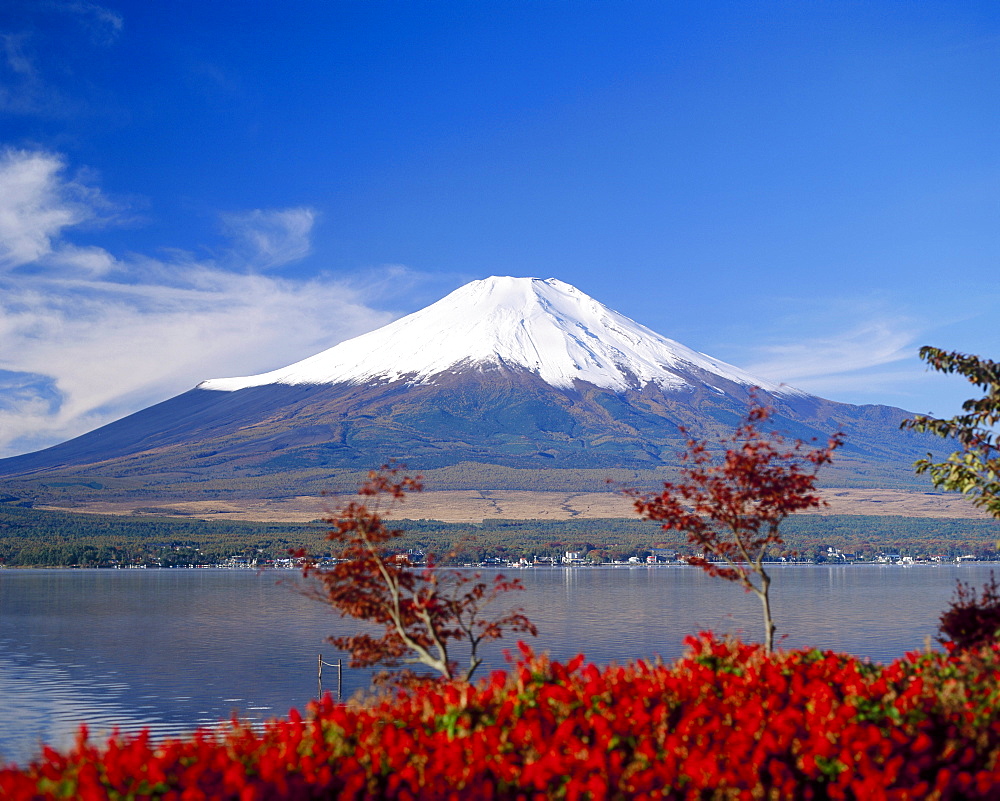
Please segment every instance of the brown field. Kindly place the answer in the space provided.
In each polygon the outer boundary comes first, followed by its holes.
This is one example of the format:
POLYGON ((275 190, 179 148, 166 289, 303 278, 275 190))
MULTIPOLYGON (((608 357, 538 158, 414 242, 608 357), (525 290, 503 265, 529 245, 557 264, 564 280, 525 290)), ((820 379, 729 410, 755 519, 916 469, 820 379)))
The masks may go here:
MULTIPOLYGON (((486 518, 530 519, 614 518, 631 517, 634 513, 628 500, 615 492, 593 492, 577 493, 555 492, 457 490, 453 491, 429 491, 409 496, 393 513, 396 518, 430 519, 448 522, 480 522, 486 518)), ((306 522, 326 516, 338 503, 337 497, 301 496, 287 499, 249 501, 156 502, 146 498, 143 502, 91 502, 74 507, 72 511, 108 514, 174 514, 204 519, 271 522, 306 522)), ((834 489, 822 490, 829 505, 820 514, 986 519, 987 515, 975 507, 967 497, 951 493, 917 492, 896 490, 834 489)))

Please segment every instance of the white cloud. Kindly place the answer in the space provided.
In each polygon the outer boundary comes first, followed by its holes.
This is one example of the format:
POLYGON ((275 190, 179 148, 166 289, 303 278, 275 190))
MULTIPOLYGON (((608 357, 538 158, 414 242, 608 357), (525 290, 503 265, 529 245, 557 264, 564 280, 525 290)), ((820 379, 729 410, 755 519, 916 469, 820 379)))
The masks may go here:
POLYGON ((95 248, 78 248, 61 241, 62 232, 66 229, 97 218, 103 204, 100 193, 63 177, 65 165, 61 156, 43 152, 7 149, 0 155, 0 269, 13 269, 24 265, 56 263, 65 266, 81 268, 90 273, 107 271, 114 260, 100 255, 95 248))
POLYGON ((206 378, 258 373, 287 364, 390 321, 391 315, 368 307, 365 288, 326 277, 304 280, 286 279, 256 272, 306 255, 315 213, 308 209, 258 210, 226 218, 238 241, 234 250, 216 261, 197 261, 180 252, 168 260, 129 256, 120 260, 101 247, 72 245, 63 239, 64 232, 99 216, 102 198, 92 190, 85 192, 63 177, 65 162, 54 154, 8 150, 0 160, 0 185, 11 190, 0 194, 0 281, 0 457, 53 444, 184 391, 206 378))
POLYGON ((238 214, 227 214, 222 217, 224 225, 239 247, 233 255, 246 265, 265 270, 299 260, 309 255, 311 247, 310 235, 317 213, 311 208, 299 207, 290 209, 268 210, 258 209, 238 214))
POLYGON ((390 315, 370 310, 363 302, 359 291, 330 280, 284 281, 263 276, 239 275, 204 267, 182 268, 186 275, 175 275, 177 286, 134 285, 94 282, 35 282, 5 285, 0 300, 0 369, 16 374, 49 376, 59 397, 55 408, 45 394, 24 392, 12 409, 0 410, 0 453, 61 440, 188 389, 204 378, 254 373, 284 365, 390 320, 390 315))

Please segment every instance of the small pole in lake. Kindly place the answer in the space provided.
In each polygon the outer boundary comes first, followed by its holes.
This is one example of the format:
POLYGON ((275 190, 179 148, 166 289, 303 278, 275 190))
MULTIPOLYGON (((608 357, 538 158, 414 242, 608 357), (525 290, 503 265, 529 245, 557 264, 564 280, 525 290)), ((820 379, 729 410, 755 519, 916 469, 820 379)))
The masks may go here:
POLYGON ((322 677, 324 665, 337 668, 338 672, 337 691, 337 697, 338 701, 342 699, 342 658, 338 657, 338 661, 336 664, 324 662, 321 652, 318 656, 318 661, 317 665, 318 669, 318 679, 317 699, 322 698, 323 692, 322 677))

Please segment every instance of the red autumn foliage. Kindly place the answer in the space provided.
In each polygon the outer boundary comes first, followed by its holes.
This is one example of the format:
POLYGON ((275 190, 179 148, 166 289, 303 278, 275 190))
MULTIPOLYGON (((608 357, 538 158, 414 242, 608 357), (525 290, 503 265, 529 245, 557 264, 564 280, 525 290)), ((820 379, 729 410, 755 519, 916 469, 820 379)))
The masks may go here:
POLYGON ((682 531, 702 553, 687 560, 714 576, 734 581, 761 598, 764 616, 766 651, 772 650, 775 627, 772 619, 769 592, 771 580, 763 564, 772 547, 784 545, 779 529, 783 520, 791 514, 825 504, 814 488, 818 469, 831 461, 834 450, 844 442, 841 434, 834 435, 824 448, 809 448, 799 440, 790 445, 777 433, 764 433, 759 428, 771 417, 771 410, 754 402, 750 407, 746 422, 718 444, 692 438, 682 456, 681 481, 664 483, 662 493, 650 495, 630 490, 637 512, 646 519, 662 523, 662 529, 682 531))
POLYGON ((27 768, 0 767, 0 797, 14 801, 33 799, 300 799, 602 799, 996 799, 1000 788, 1000 644, 964 652, 912 654, 883 667, 837 653, 801 650, 767 654, 761 646, 704 636, 690 639, 687 655, 670 665, 643 662, 600 668, 578 657, 565 665, 533 654, 523 645, 521 659, 508 671, 499 671, 475 685, 464 682, 428 682, 406 693, 343 706, 326 697, 303 717, 294 712, 259 729, 234 721, 223 729, 155 744, 145 735, 93 744, 84 733, 66 755, 48 749, 27 768))
POLYGON ((967 583, 958 582, 955 597, 941 616, 939 630, 944 637, 940 640, 950 647, 960 649, 976 648, 997 641, 1000 637, 1000 588, 991 570, 990 580, 983 588, 981 595, 967 583))
MULTIPOLYGON (((390 545, 404 533, 385 524, 387 512, 379 505, 386 497, 390 504, 403 501, 407 493, 422 491, 420 477, 399 476, 399 467, 386 466, 370 473, 357 492, 366 502, 348 502, 325 521, 333 526, 327 537, 334 545, 335 564, 328 568, 309 561, 303 573, 318 580, 319 588, 315 595, 342 615, 382 626, 380 636, 364 632, 347 637, 330 638, 333 644, 350 653, 352 667, 383 666, 396 669, 405 664, 423 664, 445 679, 470 679, 482 660, 478 650, 482 642, 501 638, 504 632, 538 634, 534 626, 519 609, 492 618, 487 616, 490 607, 505 593, 523 589, 521 582, 498 575, 488 584, 480 575, 438 568, 430 556, 425 566, 417 567, 390 545), (468 666, 461 672, 453 655, 452 644, 462 642, 468 650, 468 666)), ((401 683, 420 679, 408 669, 395 677, 401 683)))

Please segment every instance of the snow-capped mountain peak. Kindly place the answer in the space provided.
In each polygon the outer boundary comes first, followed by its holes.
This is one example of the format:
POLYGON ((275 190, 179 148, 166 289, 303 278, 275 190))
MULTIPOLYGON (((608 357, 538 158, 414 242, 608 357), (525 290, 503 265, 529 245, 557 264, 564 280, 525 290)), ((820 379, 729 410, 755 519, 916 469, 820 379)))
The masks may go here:
POLYGON ((369 333, 344 342, 300 362, 256 376, 213 379, 202 382, 199 389, 229 391, 271 384, 366 384, 404 380, 410 383, 433 383, 435 376, 463 367, 506 367, 531 371, 553 387, 568 388, 580 381, 618 392, 652 383, 666 389, 681 389, 691 384, 691 372, 718 376, 726 380, 780 394, 801 394, 796 390, 765 381, 666 338, 612 310, 572 286, 557 279, 491 277, 464 285, 434 304, 369 333))

